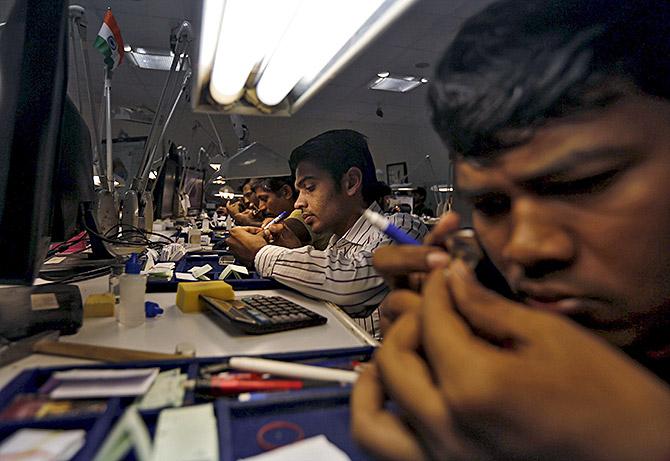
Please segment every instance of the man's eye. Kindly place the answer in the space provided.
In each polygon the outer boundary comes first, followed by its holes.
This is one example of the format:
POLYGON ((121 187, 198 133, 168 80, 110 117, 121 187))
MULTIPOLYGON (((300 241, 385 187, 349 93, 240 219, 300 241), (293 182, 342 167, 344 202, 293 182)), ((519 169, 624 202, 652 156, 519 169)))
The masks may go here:
POLYGON ((473 207, 480 213, 488 217, 495 217, 509 212, 511 205, 510 197, 504 194, 498 193, 492 193, 472 198, 473 207))
POLYGON ((537 195, 581 195, 596 194, 605 190, 613 183, 617 176, 622 171, 619 169, 613 169, 591 176, 573 180, 552 182, 548 181, 536 188, 537 195))
POLYGON ((305 185, 305 190, 309 192, 313 192, 315 189, 315 185, 307 185, 306 187, 305 185))

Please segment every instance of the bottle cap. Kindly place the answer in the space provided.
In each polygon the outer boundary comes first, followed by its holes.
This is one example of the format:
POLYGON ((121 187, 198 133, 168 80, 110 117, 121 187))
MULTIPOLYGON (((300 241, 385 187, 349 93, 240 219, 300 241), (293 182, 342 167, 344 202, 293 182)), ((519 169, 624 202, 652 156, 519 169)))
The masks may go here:
POLYGON ((125 274, 140 274, 141 268, 141 264, 136 253, 133 253, 130 258, 126 263, 125 268, 125 274))
POLYGON ((149 301, 145 301, 145 314, 147 318, 152 318, 164 313, 164 311, 157 303, 149 301))

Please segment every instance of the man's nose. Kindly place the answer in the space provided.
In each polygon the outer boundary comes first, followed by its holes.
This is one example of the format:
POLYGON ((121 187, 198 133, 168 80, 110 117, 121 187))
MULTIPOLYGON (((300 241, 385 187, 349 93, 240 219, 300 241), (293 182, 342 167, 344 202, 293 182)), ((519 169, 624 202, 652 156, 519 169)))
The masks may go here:
POLYGON ((297 209, 302 209, 306 208, 307 205, 306 201, 302 192, 300 192, 293 206, 297 209))
POLYGON ((576 255, 576 246, 574 237, 564 224, 558 223, 550 209, 540 200, 522 198, 514 201, 510 211, 510 233, 502 253, 506 265, 510 266, 527 278, 540 278, 565 268, 573 261, 576 255))

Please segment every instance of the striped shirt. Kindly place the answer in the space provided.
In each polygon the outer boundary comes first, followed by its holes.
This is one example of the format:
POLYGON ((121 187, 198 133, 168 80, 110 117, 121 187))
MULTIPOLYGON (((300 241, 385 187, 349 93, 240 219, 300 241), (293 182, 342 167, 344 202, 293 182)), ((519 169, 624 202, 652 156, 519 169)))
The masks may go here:
MULTIPOLYGON (((310 297, 333 302, 354 318, 364 318, 370 316, 389 291, 381 275, 377 273, 372 263, 372 253, 379 247, 391 244, 392 240, 361 216, 355 223, 342 237, 332 236, 326 248, 321 251, 309 246, 293 249, 270 245, 264 246, 257 254, 254 261, 257 272, 264 277, 273 277, 278 281, 310 297)), ((423 238, 427 232, 427 228, 420 220, 405 213, 398 213, 386 218, 413 237, 419 239, 423 238)), ((374 335, 378 333, 377 325, 379 316, 377 311, 370 320, 358 322, 374 335)), ((382 211, 377 203, 373 202, 369 209, 376 212, 382 211)))

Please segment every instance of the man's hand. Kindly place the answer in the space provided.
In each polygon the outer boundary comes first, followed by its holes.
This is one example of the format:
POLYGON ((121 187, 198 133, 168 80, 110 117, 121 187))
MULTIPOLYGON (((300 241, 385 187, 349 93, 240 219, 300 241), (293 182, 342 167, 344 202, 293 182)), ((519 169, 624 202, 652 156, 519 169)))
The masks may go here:
POLYGON ((393 288, 406 288, 418 291, 421 287, 426 273, 432 269, 447 266, 451 259, 444 249, 444 244, 446 236, 458 228, 459 218, 456 213, 448 213, 442 218, 431 232, 425 239, 422 246, 406 245, 390 245, 376 250, 373 255, 373 261, 375 268, 384 278, 387 284, 393 288))
POLYGON ((230 230, 230 237, 226 241, 230 250, 239 260, 245 264, 252 264, 258 251, 267 244, 261 229, 256 227, 241 227, 237 226, 230 230))
POLYGON ((264 231, 266 238, 270 243, 287 248, 298 248, 304 246, 304 245, 291 229, 283 223, 277 223, 279 224, 274 224, 264 231))
POLYGON ((226 209, 229 215, 234 217, 237 214, 241 212, 240 208, 241 206, 240 202, 232 202, 228 201, 226 205, 226 209))
MULTIPOLYGON (((382 388, 400 407, 407 428, 427 455, 443 459, 551 459, 632 461, 637 460, 667 460, 670 454, 670 388, 666 384, 596 336, 566 318, 555 314, 530 310, 482 287, 468 268, 459 260, 450 265, 449 276, 440 270, 432 272, 423 289, 419 339, 403 348, 394 324, 381 349, 396 344, 395 359, 388 354, 378 354, 376 362, 382 388), (435 427, 446 412, 448 419, 438 432, 435 427), (425 359, 416 351, 418 342, 423 348, 425 359), (427 367, 428 373, 418 373, 419 365, 427 367)), ((369 427, 354 424, 357 438, 366 448, 383 456, 387 450, 374 445, 375 436, 369 427)), ((356 389, 357 399, 353 401, 354 422, 360 414, 362 400, 375 397, 365 385, 356 389)))

